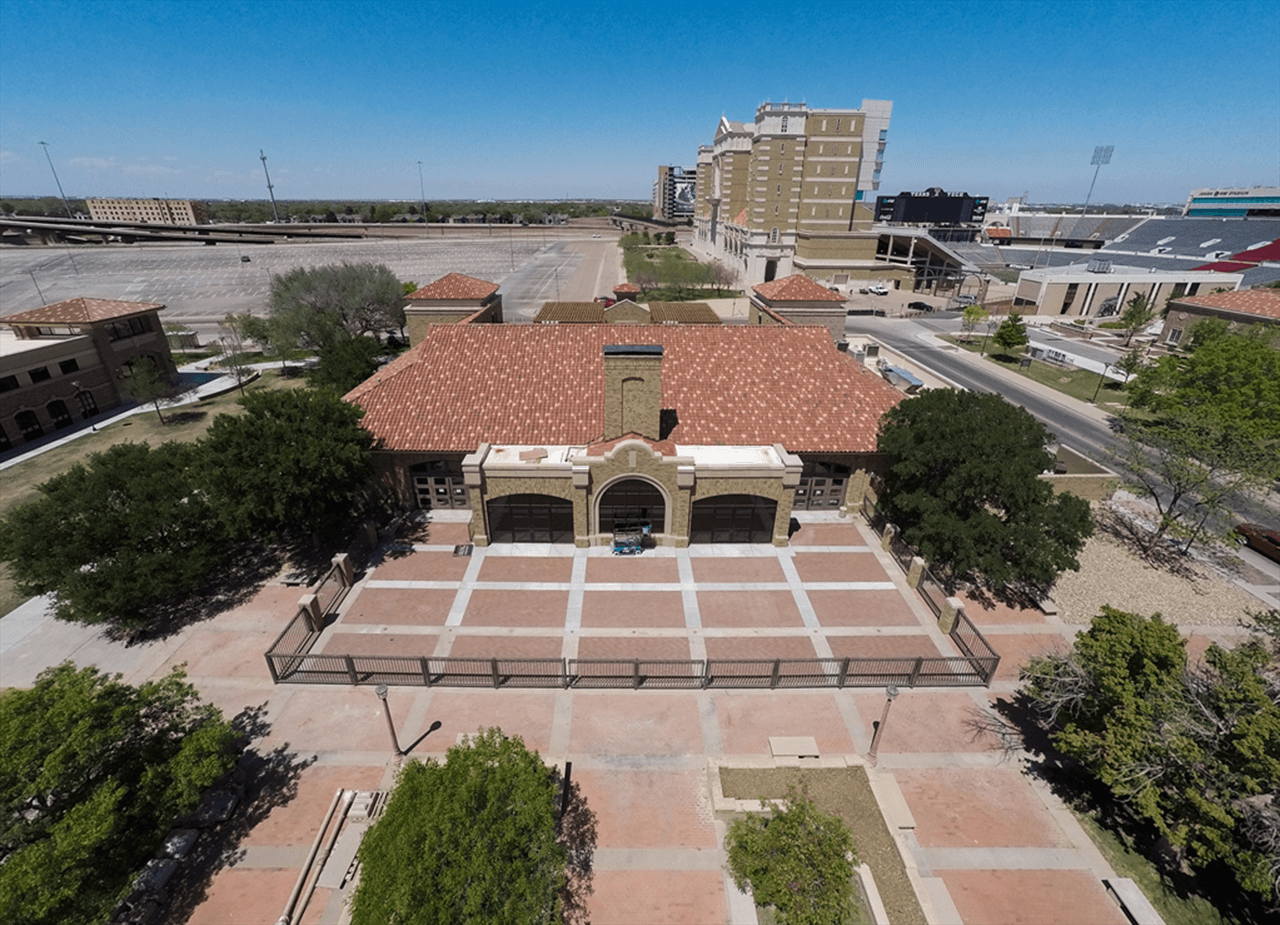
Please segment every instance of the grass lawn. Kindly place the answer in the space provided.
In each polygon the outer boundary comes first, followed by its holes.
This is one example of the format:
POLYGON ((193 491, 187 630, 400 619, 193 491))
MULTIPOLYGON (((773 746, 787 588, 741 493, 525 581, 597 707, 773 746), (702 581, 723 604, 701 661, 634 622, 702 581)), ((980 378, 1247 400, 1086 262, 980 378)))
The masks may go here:
MULTIPOLYGON (((237 414, 242 410, 238 403, 239 389, 218 396, 164 410, 165 424, 161 425, 154 411, 128 417, 84 434, 76 439, 11 466, 0 475, 0 515, 34 496, 38 485, 84 461, 93 453, 101 452, 118 443, 145 443, 156 445, 169 441, 193 442, 203 436, 218 413, 237 414)), ((4 563, 0 563, 0 617, 29 598, 17 591, 4 563)), ((300 387, 305 383, 301 378, 281 378, 277 370, 269 370, 246 387, 246 391, 288 389, 300 387)))
MULTIPOLYGON (((1086 370, 1059 366, 1033 359, 1027 368, 1021 368, 1020 357, 999 357, 988 352, 985 359, 1083 402, 1092 402, 1096 391, 1098 408, 1117 412, 1128 406, 1127 390, 1119 383, 1107 378, 1099 391, 1098 386, 1103 377, 1096 373, 1086 370)), ((974 353, 981 352, 983 337, 975 333, 970 341, 946 335, 942 339, 974 353)), ((988 338, 987 348, 994 346, 988 338)))
MULTIPOLYGON (((859 861, 869 866, 892 925, 927 925, 895 843, 886 824, 862 767, 835 769, 745 769, 721 768, 720 775, 724 796, 738 799, 779 799, 785 797, 790 784, 804 785, 818 809, 840 816, 852 832, 859 861)), ((872 921, 865 909, 862 921, 872 921)))
POLYGON ((1224 916, 1204 898, 1193 895, 1182 897, 1160 875, 1154 865, 1114 833, 1100 825, 1092 813, 1076 811, 1077 818, 1118 876, 1132 879, 1155 908, 1167 925, 1233 925, 1235 920, 1224 916))

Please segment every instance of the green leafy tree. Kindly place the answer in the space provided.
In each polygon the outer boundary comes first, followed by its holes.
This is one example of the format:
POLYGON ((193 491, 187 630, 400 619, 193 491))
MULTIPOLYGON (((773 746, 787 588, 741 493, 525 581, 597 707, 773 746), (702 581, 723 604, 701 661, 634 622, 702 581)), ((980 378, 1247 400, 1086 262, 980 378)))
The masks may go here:
POLYGON ((1118 320, 1126 334, 1125 346, 1128 346, 1135 334, 1144 329, 1153 321, 1156 315, 1155 308, 1143 294, 1136 294, 1126 305, 1125 309, 1121 313, 1118 320))
POLYGON ((1209 317, 1200 320, 1191 325, 1184 345, 1187 350, 1193 352, 1201 346, 1210 342, 1229 335, 1230 331, 1230 324, 1223 318, 1209 317))
POLYGON ((305 268, 300 267, 282 275, 273 276, 269 304, 269 317, 284 329, 292 332, 295 342, 316 349, 329 345, 344 335, 352 336, 404 329, 403 286, 385 265, 368 263, 344 264, 305 268))
POLYGON ((384 349, 377 339, 368 336, 343 337, 320 349, 318 366, 308 374, 308 381, 313 387, 330 389, 343 395, 375 373, 378 368, 378 360, 384 349))
POLYGON ((128 365, 127 386, 134 399, 143 404, 151 404, 154 409, 161 424, 167 423, 164 418, 161 409, 179 402, 195 388, 193 384, 172 380, 162 373, 158 365, 151 357, 144 356, 136 359, 128 365))
POLYGON ((963 336, 966 341, 971 340, 973 332, 979 325, 987 321, 990 315, 984 307, 978 304, 974 304, 965 307, 962 314, 961 327, 963 336))
MULTIPOLYGON (((1026 693, 1040 722, 1051 731, 1054 744, 1110 790, 1113 797, 1185 851, 1188 860, 1202 870, 1219 862, 1233 870, 1241 887, 1263 899, 1275 899, 1275 877, 1280 871, 1280 842, 1257 837, 1256 817, 1270 801, 1257 799, 1280 792, 1280 705, 1276 703, 1274 674, 1264 673, 1273 662, 1261 642, 1250 642, 1229 651, 1211 645, 1201 666, 1190 667, 1178 629, 1155 616, 1150 618, 1105 607, 1069 652, 1032 659, 1022 672, 1026 693)), ((1270 826, 1280 825, 1273 806, 1270 826)))
POLYGON ((994 586, 1027 584, 1045 589, 1064 569, 1078 570, 1077 555, 1093 528, 1087 502, 1071 494, 1058 494, 1039 476, 1053 466, 1053 456, 1045 449, 1051 437, 1033 416, 997 395, 939 389, 904 400, 882 418, 877 448, 888 457, 881 503, 887 516, 928 562, 956 578, 984 579, 994 586))
POLYGON ((997 329, 993 337, 994 343, 1002 350, 1005 355, 1011 355, 1016 351, 1022 350, 1029 342, 1026 326, 1021 317, 1018 313, 1011 313, 997 329))
POLYGON ((241 399, 245 414, 217 416, 200 444, 205 464, 201 482, 217 516, 236 537, 286 532, 295 524, 327 538, 341 532, 358 516, 371 474, 370 453, 374 438, 358 424, 364 411, 327 390, 297 389, 251 392, 241 399))
POLYGON ((20 588, 29 595, 55 594, 58 618, 88 623, 110 622, 134 630, 151 622, 148 605, 198 588, 223 558, 225 537, 218 527, 217 517, 195 476, 200 454, 191 444, 166 443, 154 449, 145 444, 121 444, 97 454, 37 487, 39 496, 11 510, 0 522, 0 560, 8 561, 20 588))
POLYGON ((1144 356, 1141 347, 1135 347, 1127 352, 1114 364, 1116 368, 1125 374, 1126 384, 1144 365, 1144 356))
POLYGON ((249 330, 254 329, 255 325, 251 315, 228 313, 219 326, 222 340, 226 348, 226 354, 221 364, 235 381, 243 396, 245 383, 252 379, 256 373, 248 358, 249 330))
POLYGON ((739 890, 750 889, 757 905, 775 907, 778 925, 846 925, 855 921, 852 884, 853 869, 857 861, 852 834, 839 817, 820 811, 805 793, 792 788, 788 793, 785 806, 766 817, 755 814, 731 823, 726 838, 729 871, 739 890))
POLYGON ((471 737, 467 743, 450 748, 443 763, 410 761, 403 767, 384 814, 367 832, 360 849, 362 876, 352 902, 353 925, 424 925, 447 922, 459 925, 549 925, 560 922, 569 855, 556 836, 557 793, 550 770, 518 737, 508 737, 495 727, 471 737))
POLYGON ((12 689, 0 696, 0 919, 18 925, 87 925, 104 922, 147 860, 153 857, 176 817, 195 809, 204 790, 225 774, 233 763, 236 734, 214 707, 200 704, 197 693, 178 670, 138 688, 122 683, 119 677, 66 663, 43 672, 31 690, 12 689))

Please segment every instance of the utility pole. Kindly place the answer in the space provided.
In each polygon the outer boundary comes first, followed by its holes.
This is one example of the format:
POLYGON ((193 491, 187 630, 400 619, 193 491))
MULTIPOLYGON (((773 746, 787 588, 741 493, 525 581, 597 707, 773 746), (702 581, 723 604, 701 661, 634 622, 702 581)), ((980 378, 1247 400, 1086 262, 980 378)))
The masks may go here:
POLYGON ((267 169, 267 160, 262 149, 260 149, 260 158, 263 164, 264 172, 266 176, 267 186, 272 203, 275 222, 279 224, 279 217, 275 197, 274 199, 273 187, 267 169))
POLYGON ((68 219, 73 218, 72 210, 66 197, 48 151, 48 143, 41 141, 37 144, 43 146, 48 162, 55 179, 56 184, 67 211, 67 215, 68 219))

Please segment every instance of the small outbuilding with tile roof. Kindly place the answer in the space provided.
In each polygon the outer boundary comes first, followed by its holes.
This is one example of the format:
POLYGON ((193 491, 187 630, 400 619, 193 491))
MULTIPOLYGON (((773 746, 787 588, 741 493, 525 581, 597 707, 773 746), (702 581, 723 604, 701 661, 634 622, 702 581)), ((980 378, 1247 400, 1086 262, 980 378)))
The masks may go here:
POLYGON ((410 344, 417 344, 432 324, 479 323, 503 323, 502 298, 498 284, 452 272, 406 296, 407 302, 405 307, 406 323, 410 344))
POLYGON ((796 509, 842 510, 859 504, 877 466, 876 439, 880 417, 903 396, 834 346, 824 327, 783 326, 544 324, 523 326, 434 325, 421 342, 348 394, 347 399, 365 410, 363 423, 380 443, 374 459, 379 473, 407 507, 468 509, 473 542, 560 542, 585 546, 609 541, 616 524, 640 523, 655 543, 680 546, 702 542, 788 543, 791 514, 796 509))
POLYGON ((826 327, 833 341, 843 341, 847 312, 845 305, 845 297, 800 273, 754 286, 749 308, 749 323, 758 325, 779 324, 816 324, 826 327))
POLYGON ((1280 289, 1250 289, 1181 297, 1170 300, 1158 342, 1171 348, 1180 344, 1193 325, 1208 318, 1217 318, 1227 321, 1233 328, 1241 325, 1260 324, 1280 326, 1280 289))
POLYGON ((164 304, 91 298, 75 298, 0 317, 0 453, 37 440, 132 398, 128 390, 129 373, 136 362, 152 363, 166 379, 178 374, 157 313, 165 309, 164 304))

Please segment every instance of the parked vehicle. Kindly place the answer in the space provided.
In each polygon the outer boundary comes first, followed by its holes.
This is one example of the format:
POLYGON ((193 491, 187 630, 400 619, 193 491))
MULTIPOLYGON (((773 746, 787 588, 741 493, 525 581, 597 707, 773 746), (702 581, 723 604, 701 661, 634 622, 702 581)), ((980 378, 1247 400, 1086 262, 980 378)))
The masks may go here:
POLYGON ((880 285, 873 285, 867 290, 870 294, 881 295, 888 295, 888 289, 880 285))
POLYGON ((930 312, 934 310, 934 307, 929 303, 922 301, 913 301, 908 303, 907 308, 914 311, 930 312))
POLYGON ((964 306, 972 305, 977 303, 977 297, 970 295, 963 294, 955 296, 954 300, 956 304, 964 306))
POLYGON ((1240 523, 1234 529, 1234 533, 1241 544, 1246 545, 1273 561, 1280 562, 1280 531, 1269 529, 1259 524, 1251 523, 1240 523))

